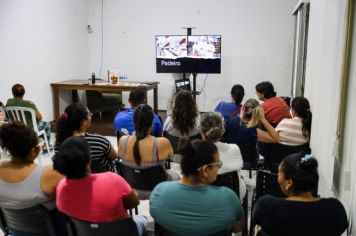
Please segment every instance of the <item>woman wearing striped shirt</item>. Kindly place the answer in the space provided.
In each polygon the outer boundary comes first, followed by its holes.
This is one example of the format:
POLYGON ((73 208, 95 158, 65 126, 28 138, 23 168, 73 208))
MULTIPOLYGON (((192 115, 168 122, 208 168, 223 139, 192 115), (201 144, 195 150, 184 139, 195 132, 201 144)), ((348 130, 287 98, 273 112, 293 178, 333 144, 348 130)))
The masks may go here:
POLYGON ((309 142, 309 140, 311 129, 312 114, 310 111, 310 107, 309 102, 306 98, 302 97, 295 97, 292 102, 290 111, 293 118, 285 118, 279 123, 275 129, 279 135, 279 143, 286 145, 296 146, 305 144, 309 142))
POLYGON ((86 106, 82 104, 77 103, 73 103, 66 107, 65 110, 57 122, 57 128, 55 148, 55 152, 57 153, 61 145, 68 137, 75 136, 83 137, 88 143, 90 148, 91 162, 91 171, 94 173, 106 172, 107 171, 115 172, 113 162, 117 157, 117 153, 107 138, 101 135, 95 134, 91 134, 87 132, 91 125, 91 121, 92 115, 86 106))

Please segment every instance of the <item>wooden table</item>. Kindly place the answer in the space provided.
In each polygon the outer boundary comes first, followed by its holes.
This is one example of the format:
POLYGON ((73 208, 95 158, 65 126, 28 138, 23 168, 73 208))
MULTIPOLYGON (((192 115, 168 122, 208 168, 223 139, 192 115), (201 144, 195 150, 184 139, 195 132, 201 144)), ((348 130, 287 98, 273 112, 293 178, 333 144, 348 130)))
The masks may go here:
POLYGON ((60 116, 59 99, 59 90, 72 90, 72 102, 78 102, 78 97, 77 90, 89 90, 112 91, 131 91, 139 87, 145 90, 147 97, 147 91, 154 89, 153 90, 153 109, 156 114, 158 111, 158 86, 159 82, 153 81, 125 81, 125 83, 120 83, 115 85, 107 83, 103 81, 97 81, 95 85, 91 85, 89 80, 68 80, 60 82, 52 83, 51 82, 51 86, 53 93, 54 117, 56 121, 60 116))

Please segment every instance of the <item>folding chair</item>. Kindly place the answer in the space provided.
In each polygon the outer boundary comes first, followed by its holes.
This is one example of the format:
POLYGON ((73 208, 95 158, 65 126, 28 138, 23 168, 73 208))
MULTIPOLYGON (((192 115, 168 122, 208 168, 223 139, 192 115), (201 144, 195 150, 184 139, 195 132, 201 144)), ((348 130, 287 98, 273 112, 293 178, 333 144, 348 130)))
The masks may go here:
MULTIPOLYGON (((178 235, 170 231, 166 228, 162 226, 157 223, 155 223, 155 236, 178 236, 178 235)), ((231 230, 226 230, 228 229, 221 231, 207 235, 205 236, 231 236, 231 230)))
POLYGON ((136 224, 131 217, 111 222, 101 222, 99 223, 82 221, 68 216, 69 220, 67 227, 69 235, 70 236, 115 236, 119 235, 126 236, 138 236, 138 232, 136 224))
MULTIPOLYGON (((213 184, 213 185, 218 186, 224 186, 229 188, 233 190, 236 194, 239 199, 240 199, 240 194, 239 177, 237 172, 235 171, 231 171, 233 172, 229 172, 222 174, 218 175, 216 180, 213 184)), ((246 193, 243 199, 242 204, 244 211, 244 228, 242 232, 242 235, 244 236, 248 234, 248 191, 246 191, 246 193)))
POLYGON ((272 173, 268 171, 265 171, 261 170, 257 172, 256 184, 256 188, 253 195, 252 199, 251 216, 250 232, 250 236, 253 236, 254 232, 255 223, 253 222, 252 221, 252 214, 255 202, 262 196, 266 194, 269 194, 278 197, 284 197, 283 193, 280 188, 277 178, 279 177, 276 173, 272 173))
MULTIPOLYGON (((115 161, 116 168, 118 172, 130 185, 134 189, 138 191, 139 198, 143 200, 148 199, 148 197, 140 193, 140 189, 142 191, 151 192, 157 184, 167 180, 167 174, 164 168, 160 165, 142 169, 130 167, 131 166, 126 165, 120 161, 115 161)), ((135 208, 135 214, 139 214, 137 208, 135 208)), ((131 210, 130 213, 131 215, 131 210)))
POLYGON ((1 209, 0 210, 0 228, 3 232, 5 236, 7 236, 11 235, 8 227, 6 223, 5 218, 1 209))
POLYGON ((4 218, 4 222, 6 226, 9 230, 15 230, 21 232, 42 235, 54 236, 56 235, 49 211, 45 207, 38 205, 33 207, 24 209, 19 209, 15 210, 13 209, 1 208, 4 218))
POLYGON ((311 150, 309 146, 309 143, 301 145, 296 146, 286 145, 278 143, 274 143, 276 144, 269 144, 268 147, 268 154, 265 158, 265 164, 264 162, 265 168, 263 169, 267 169, 274 173, 277 173, 279 164, 283 161, 284 158, 291 154, 303 152, 304 153, 311 153, 311 150))

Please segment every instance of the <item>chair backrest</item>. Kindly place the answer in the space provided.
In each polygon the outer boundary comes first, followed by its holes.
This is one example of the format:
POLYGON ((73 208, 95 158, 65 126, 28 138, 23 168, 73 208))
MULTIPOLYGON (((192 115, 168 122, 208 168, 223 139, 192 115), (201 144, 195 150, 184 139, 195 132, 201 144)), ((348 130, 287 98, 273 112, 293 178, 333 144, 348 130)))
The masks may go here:
POLYGON ((6 223, 2 210, 0 208, 0 228, 3 232, 5 236, 10 235, 9 229, 6 223))
POLYGON ((111 222, 103 222, 97 223, 81 221, 72 217, 68 217, 70 222, 69 227, 69 234, 73 236, 116 236, 120 235, 127 236, 138 236, 138 232, 137 227, 135 223, 131 217, 124 219, 111 222))
MULTIPOLYGON (((173 149, 174 154, 182 154, 179 151, 178 146, 179 142, 181 138, 182 137, 174 136, 165 131, 163 132, 163 136, 167 138, 170 142, 173 149)), ((198 139, 201 139, 201 135, 199 134, 192 136, 189 137, 190 140, 198 139)))
POLYGON ((259 170, 261 171, 257 171, 256 186, 256 192, 255 201, 260 197, 266 194, 269 194, 278 197, 284 197, 279 185, 277 178, 278 178, 278 175, 274 173, 271 173, 267 171, 259 170))
POLYGON ((216 181, 213 183, 212 184, 212 185, 219 186, 223 186, 227 187, 231 189, 235 192, 238 197, 240 197, 239 186, 239 177, 237 172, 235 171, 231 171, 233 172, 229 172, 222 174, 217 175, 216 181))
POLYGON ((248 140, 240 141, 239 140, 236 142, 241 152, 242 157, 244 162, 247 162, 251 164, 251 168, 254 169, 256 169, 259 156, 257 148, 257 142, 256 142, 252 140, 248 140))
POLYGON ((309 143, 301 145, 295 146, 286 145, 278 143, 274 143, 276 144, 269 144, 269 153, 265 158, 265 164, 266 168, 270 170, 275 173, 276 173, 278 169, 278 165, 282 162, 284 158, 291 154, 296 153, 302 152, 307 153, 311 153, 310 146, 309 148, 309 143))
MULTIPOLYGON (((170 231, 166 228, 162 226, 157 223, 155 223, 155 235, 158 236, 178 236, 178 235, 170 231)), ((231 231, 226 229, 226 230, 221 231, 207 235, 205 236, 231 236, 231 231)))
POLYGON ((167 180, 167 175, 165 169, 160 165, 158 165, 142 169, 130 167, 119 161, 116 161, 116 166, 119 173, 130 185, 132 188, 145 191, 152 191, 155 186, 160 183, 167 180))
POLYGON ((34 130, 37 134, 39 132, 36 120, 35 110, 31 108, 14 106, 10 106, 12 107, 6 107, 7 117, 8 115, 9 120, 14 121, 20 121, 22 122, 26 125, 34 129, 34 130))
POLYGON ((10 229, 22 232, 43 235, 55 236, 55 232, 51 217, 48 210, 44 206, 38 205, 33 207, 24 209, 20 209, 16 210, 12 209, 1 208, 5 221, 6 226, 10 229))

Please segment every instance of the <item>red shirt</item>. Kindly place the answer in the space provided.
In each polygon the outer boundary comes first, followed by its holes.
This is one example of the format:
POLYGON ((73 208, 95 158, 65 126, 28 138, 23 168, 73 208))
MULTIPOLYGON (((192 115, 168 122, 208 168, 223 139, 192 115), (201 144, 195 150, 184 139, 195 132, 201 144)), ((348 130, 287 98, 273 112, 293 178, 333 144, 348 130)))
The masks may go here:
POLYGON ((287 104, 286 104, 284 100, 278 97, 273 97, 264 101, 261 105, 264 110, 265 116, 268 122, 274 125, 277 125, 282 119, 287 118, 291 118, 291 116, 289 112, 289 108, 287 104))
POLYGON ((120 176, 111 172, 107 172, 103 173, 93 174, 87 177, 79 179, 62 179, 56 189, 56 203, 58 210, 70 216, 84 221, 95 222, 108 222, 129 217, 125 208, 124 209, 123 199, 131 193, 131 188, 127 182, 120 176))

